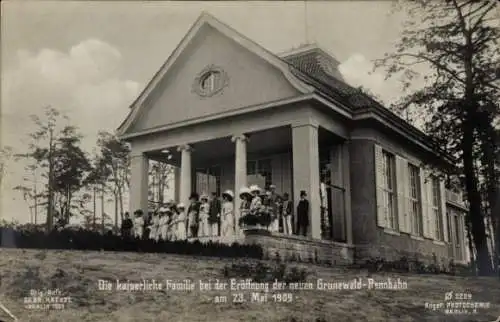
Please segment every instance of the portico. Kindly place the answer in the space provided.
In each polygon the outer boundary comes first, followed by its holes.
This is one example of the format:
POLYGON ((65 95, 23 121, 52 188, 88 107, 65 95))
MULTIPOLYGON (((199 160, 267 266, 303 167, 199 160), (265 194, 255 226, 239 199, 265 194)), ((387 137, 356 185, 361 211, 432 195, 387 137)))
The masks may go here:
MULTIPOLYGON (((175 166, 175 199, 186 204, 191 192, 220 194, 229 189, 235 192, 235 209, 239 209, 238 190, 245 185, 258 184, 263 188, 273 183, 278 194, 288 193, 296 210, 301 190, 306 190, 309 201, 309 229, 307 237, 291 236, 275 233, 265 236, 245 231, 244 242, 257 242, 275 254, 278 249, 281 256, 313 257, 322 260, 352 262, 355 248, 357 261, 377 257, 391 258, 421 256, 430 262, 434 253, 444 261, 456 255, 448 255, 445 213, 444 184, 438 180, 425 181, 424 161, 437 158, 447 165, 451 160, 435 149, 425 134, 404 121, 364 93, 346 84, 338 69, 339 61, 316 45, 301 47, 280 55, 274 55, 208 14, 202 14, 178 46, 132 105, 129 114, 118 130, 118 136, 131 144, 130 212, 137 209, 148 210, 148 160, 167 162, 175 166)), ((461 212, 457 220, 464 220, 461 212)))
MULTIPOLYGON (((330 150, 334 146, 342 146, 342 132, 338 133, 330 132, 324 127, 335 128, 330 122, 326 122, 308 103, 297 103, 278 105, 265 110, 238 115, 221 120, 217 119, 203 123, 159 132, 147 139, 136 138, 132 142, 132 149, 136 166, 132 166, 130 209, 140 209, 147 211, 147 168, 147 159, 162 160, 162 152, 168 150, 171 154, 170 160, 163 160, 179 168, 175 187, 178 191, 179 201, 188 204, 188 199, 191 192, 210 193, 200 181, 204 179, 198 175, 206 169, 217 167, 220 174, 216 177, 215 189, 219 193, 230 188, 237 195, 241 187, 258 183, 262 188, 271 183, 276 185, 278 194, 288 193, 296 206, 301 189, 306 191, 311 205, 308 238, 321 239, 323 235, 321 229, 320 166, 320 147, 330 150), (269 170, 258 169, 258 160, 269 160, 269 170)), ((239 209, 240 199, 235 197, 235 209, 239 209)), ((340 166, 338 171, 347 169, 340 166)))

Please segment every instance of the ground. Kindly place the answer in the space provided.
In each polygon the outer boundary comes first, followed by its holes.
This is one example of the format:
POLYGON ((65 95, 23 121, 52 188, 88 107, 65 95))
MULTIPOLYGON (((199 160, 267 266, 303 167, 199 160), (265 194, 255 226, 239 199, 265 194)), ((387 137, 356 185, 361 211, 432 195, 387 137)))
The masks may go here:
MULTIPOLYGON (((201 292, 197 287, 195 291, 149 291, 145 292, 109 291, 98 291, 98 279, 129 280, 154 279, 158 281, 170 280, 179 281, 190 279, 196 283, 200 280, 224 280, 223 267, 235 260, 187 256, 127 253, 0 249, 0 302, 21 321, 333 321, 494 321, 500 313, 500 282, 494 278, 458 277, 439 275, 419 275, 386 273, 372 274, 365 271, 297 264, 286 264, 306 268, 310 273, 308 280, 315 285, 319 278, 329 281, 342 281, 357 278, 367 279, 372 278, 377 281, 399 278, 407 283, 408 288, 404 290, 311 290, 293 291, 293 303, 279 303, 270 298, 264 303, 250 302, 250 292, 245 292, 247 302, 240 304, 234 302, 230 291, 211 291, 201 292), (443 302, 446 291, 458 293, 465 292, 472 294, 472 301, 491 302, 490 309, 479 309, 476 315, 446 315, 441 311, 432 311, 425 307, 425 302, 443 302), (38 310, 25 308, 24 297, 28 296, 31 289, 51 289, 59 288, 64 296, 70 296, 72 302, 61 310, 38 310), (213 303, 217 295, 228 295, 228 302, 220 304, 213 303)), ((5 313, 0 309, 0 320, 10 321, 5 313)), ((270 293, 279 294, 278 290, 270 293)))

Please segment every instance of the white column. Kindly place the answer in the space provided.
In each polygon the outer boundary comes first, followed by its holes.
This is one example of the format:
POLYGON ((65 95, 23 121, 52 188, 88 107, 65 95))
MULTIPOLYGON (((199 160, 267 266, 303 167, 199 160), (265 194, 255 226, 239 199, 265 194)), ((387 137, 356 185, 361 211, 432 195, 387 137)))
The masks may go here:
POLYGON ((180 188, 181 176, 181 172, 179 167, 175 166, 174 169, 174 184, 175 182, 174 191, 174 199, 178 204, 180 201, 180 188))
POLYGON ((130 187, 129 211, 132 213, 137 210, 141 210, 146 214, 148 210, 148 182, 149 162, 147 157, 143 154, 137 155, 131 155, 130 166, 131 170, 130 187))
POLYGON ((192 180, 191 176, 192 172, 191 161, 191 154, 192 148, 188 145, 178 146, 178 149, 181 153, 181 159, 180 180, 180 184, 179 201, 183 203, 187 206, 189 201, 189 197, 191 193, 192 186, 191 181, 192 180))
POLYGON ((319 167, 318 126, 309 122, 305 124, 292 125, 293 163, 293 176, 294 206, 296 207, 300 199, 300 191, 305 190, 310 204, 309 215, 309 221, 308 236, 317 239, 321 239, 321 231, 320 180, 319 167))
POLYGON ((236 219, 239 220, 240 216, 239 211, 241 203, 239 196, 239 191, 242 187, 247 185, 247 157, 246 144, 249 138, 243 134, 233 136, 231 140, 235 143, 235 183, 234 187, 235 201, 234 199, 236 219))

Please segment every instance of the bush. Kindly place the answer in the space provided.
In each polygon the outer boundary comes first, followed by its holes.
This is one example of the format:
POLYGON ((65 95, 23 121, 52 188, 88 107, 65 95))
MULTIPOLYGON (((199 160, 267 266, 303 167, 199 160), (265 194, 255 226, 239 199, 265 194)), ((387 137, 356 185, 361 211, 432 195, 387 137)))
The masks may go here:
POLYGON ((263 227, 269 227, 272 221, 272 216, 270 212, 266 211, 261 211, 257 213, 248 213, 240 218, 239 223, 239 225, 243 227, 246 226, 255 226, 259 225, 263 227))
POLYGON ((471 271, 470 266, 460 265, 455 265, 452 260, 448 265, 439 265, 435 257, 433 257, 433 262, 428 264, 424 263, 417 258, 411 259, 411 260, 403 256, 399 260, 393 261, 386 261, 385 259, 378 257, 368 259, 364 264, 360 264, 358 268, 362 268, 366 269, 370 272, 408 272, 420 274, 436 274, 469 275, 471 271))
POLYGON ((229 245, 211 242, 206 243, 182 241, 166 241, 156 242, 150 239, 145 240, 129 238, 111 234, 103 235, 97 232, 80 229, 76 231, 65 229, 58 231, 53 231, 48 234, 42 231, 30 230, 17 230, 13 228, 8 228, 0 227, 0 241, 8 239, 8 243, 2 243, 2 247, 11 248, 44 249, 61 249, 105 251, 126 251, 152 253, 168 253, 192 255, 228 257, 234 258, 243 257, 262 259, 263 255, 262 247, 255 245, 241 245, 236 243, 229 245))
POLYGON ((223 274, 225 278, 243 278, 241 279, 249 278, 256 282, 272 282, 276 279, 281 282, 291 283, 298 282, 304 282, 309 274, 307 270, 294 267, 288 268, 286 264, 277 262, 272 265, 262 262, 255 263, 235 263, 227 265, 223 268, 223 274))

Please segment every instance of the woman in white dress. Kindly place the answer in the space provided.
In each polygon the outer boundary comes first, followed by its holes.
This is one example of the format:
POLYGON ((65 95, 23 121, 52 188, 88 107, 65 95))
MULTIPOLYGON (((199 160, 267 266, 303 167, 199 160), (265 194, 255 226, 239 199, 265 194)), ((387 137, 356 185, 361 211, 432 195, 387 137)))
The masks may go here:
POLYGON ((225 240, 229 237, 234 236, 235 232, 235 228, 234 207, 233 203, 234 195, 231 190, 226 190, 222 195, 223 200, 221 210, 221 235, 225 240))
POLYGON ((239 192, 240 202, 240 206, 239 213, 235 215, 235 233, 237 236, 241 235, 241 227, 239 223, 240 218, 244 217, 249 211, 250 207, 250 203, 252 199, 252 195, 250 189, 247 187, 242 187, 239 192))
POLYGON ((152 217, 150 228, 150 233, 149 237, 152 241, 153 240, 157 241, 159 236, 159 227, 160 221, 159 214, 156 212, 155 212, 152 217))
POLYGON ((167 240, 168 226, 167 208, 161 208, 159 213, 159 217, 158 232, 156 237, 156 241, 165 240, 167 240))
POLYGON ((200 237, 208 236, 209 230, 209 225, 208 221, 209 213, 209 199, 207 194, 202 194, 200 201, 201 201, 199 214, 200 222, 199 226, 198 235, 200 237))
POLYGON ((178 214, 176 221, 176 239, 179 240, 185 240, 187 236, 186 237, 187 229, 186 222, 187 218, 186 217, 185 207, 183 203, 179 203, 177 206, 178 214))
POLYGON ((172 210, 172 215, 171 215, 168 229, 169 231, 169 240, 173 241, 177 240, 177 223, 179 214, 178 213, 176 208, 171 208, 172 210))
POLYGON ((135 216, 134 221, 133 227, 134 231, 134 237, 138 239, 141 239, 143 235, 144 221, 143 214, 142 210, 136 210, 134 213, 135 216))

